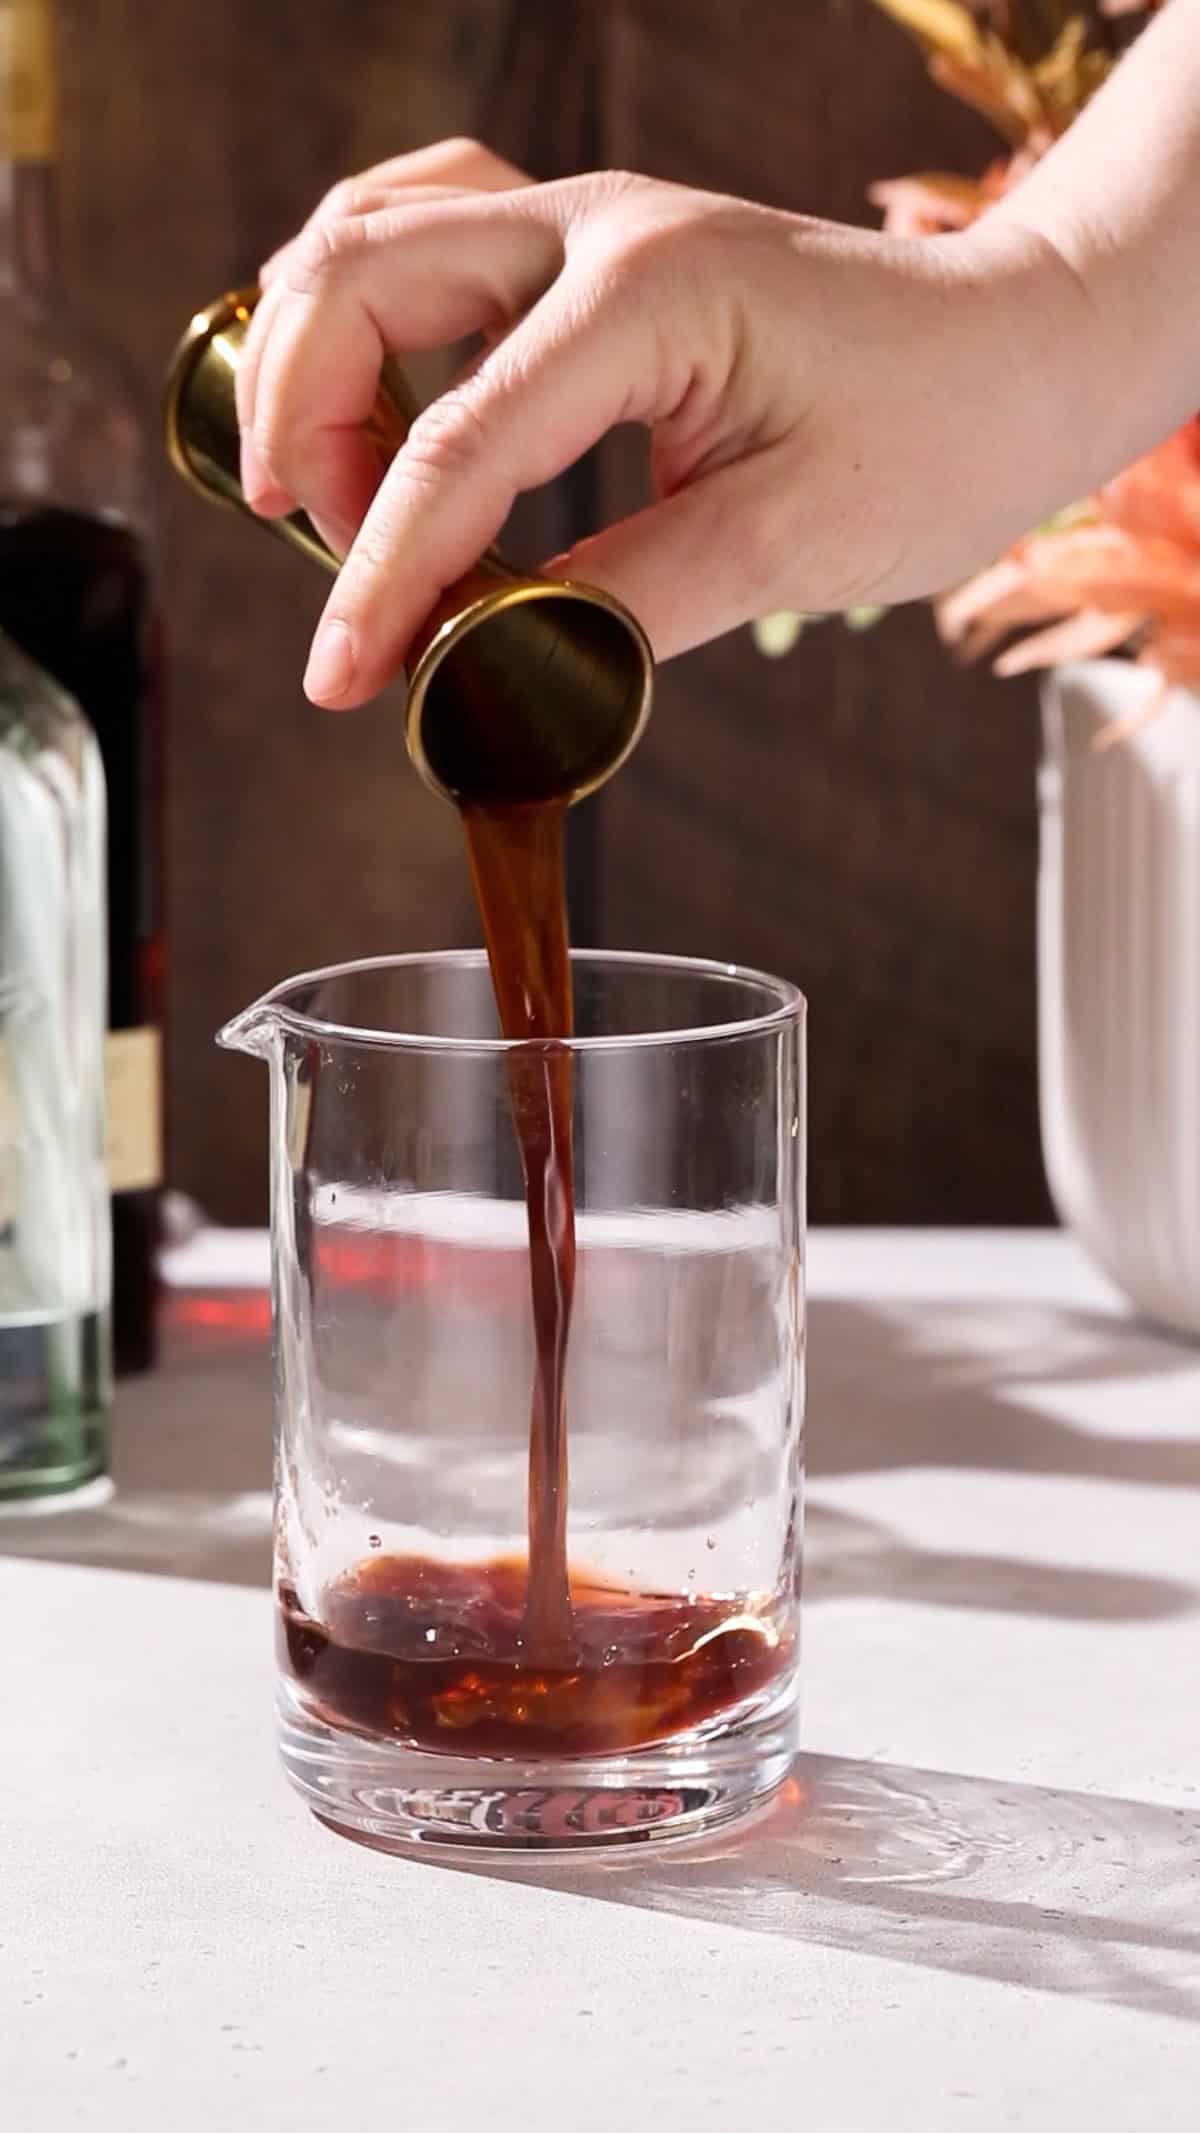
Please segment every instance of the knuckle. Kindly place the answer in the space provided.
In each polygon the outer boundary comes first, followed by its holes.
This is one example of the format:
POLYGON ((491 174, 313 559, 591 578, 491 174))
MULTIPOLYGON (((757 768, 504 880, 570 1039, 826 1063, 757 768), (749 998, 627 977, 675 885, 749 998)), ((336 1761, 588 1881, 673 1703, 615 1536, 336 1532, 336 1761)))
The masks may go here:
POLYGON ((360 181, 354 177, 347 177, 336 182, 322 198, 312 222, 335 222, 347 216, 352 216, 358 211, 360 187, 360 181))
POLYGON ((281 482, 288 448, 288 430, 273 399, 267 397, 256 409, 251 434, 254 450, 259 460, 273 480, 281 482))
POLYGON ((641 305, 646 299, 648 289, 662 268, 663 244, 653 233, 639 231, 634 233, 609 230, 597 233, 589 263, 595 288, 594 301, 606 304, 641 305))
POLYGON ((374 597, 376 590, 395 568, 400 544, 391 523, 386 517, 376 514, 367 518, 359 528, 339 580, 339 596, 347 609, 347 619, 360 612, 374 597))
POLYGON ((361 249, 367 234, 363 218, 353 215, 322 216, 313 221, 297 240, 289 256, 287 266, 287 286, 296 294, 311 295, 325 285, 354 253, 361 249))
POLYGON ((655 190, 655 182, 638 173, 623 169, 607 169, 588 173, 577 181, 580 189, 594 207, 606 206, 655 190))
POLYGON ((289 403, 286 378, 273 378, 260 385, 256 400, 250 434, 255 453, 273 480, 287 488, 289 471, 294 454, 296 424, 289 403))
POLYGON ((486 439, 487 426, 475 396, 463 386, 446 393, 426 407, 416 418, 409 432, 404 449, 405 463, 411 474, 422 472, 434 478, 455 474, 476 462, 486 439))
POLYGON ((607 232, 614 245, 622 237, 662 220, 674 188, 632 172, 622 170, 601 172, 583 179, 580 191, 581 223, 584 230, 599 229, 607 232))
POLYGON ((436 152, 448 160, 492 159, 492 152, 476 137, 465 134, 444 137, 437 144, 436 152))
POLYGON ((620 225, 623 203, 650 182, 624 170, 603 170, 551 181, 534 189, 542 211, 550 213, 560 228, 565 245, 570 249, 592 246, 604 231, 620 225))
POLYGON ((614 247, 613 266, 618 278, 625 282, 643 283, 677 261, 680 253, 681 233, 674 221, 646 220, 621 230, 614 247))
MULTIPOLYGON (((676 265, 685 233, 669 189, 629 174, 617 173, 617 189, 594 192, 574 232, 573 251, 587 262, 611 292, 640 291, 664 269, 676 265)), ((610 174, 605 173, 603 182, 606 187, 610 174)))
POLYGON ((427 150, 419 152, 420 174, 425 183, 440 183, 448 188, 468 191, 503 192, 526 189, 530 183, 524 172, 500 155, 484 141, 469 135, 457 135, 440 141, 427 150))

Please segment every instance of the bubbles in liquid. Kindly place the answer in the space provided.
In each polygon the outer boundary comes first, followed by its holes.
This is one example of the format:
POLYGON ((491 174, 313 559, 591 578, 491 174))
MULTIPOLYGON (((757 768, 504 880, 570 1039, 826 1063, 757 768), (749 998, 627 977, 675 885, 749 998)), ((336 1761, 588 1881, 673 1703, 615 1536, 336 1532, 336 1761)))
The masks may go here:
POLYGON ((527 1627, 528 1564, 514 1559, 459 1565, 383 1554, 365 1559, 322 1591, 319 1620, 303 1611, 292 1588, 280 1587, 277 1628, 279 1657, 309 1706, 324 1721, 383 1739, 401 1735, 413 1746, 487 1756, 619 1753, 683 1735, 769 1691, 793 1663, 793 1644, 786 1600, 749 1604, 735 1595, 696 1601, 573 1580, 572 1646, 561 1654, 530 1656, 527 1627))

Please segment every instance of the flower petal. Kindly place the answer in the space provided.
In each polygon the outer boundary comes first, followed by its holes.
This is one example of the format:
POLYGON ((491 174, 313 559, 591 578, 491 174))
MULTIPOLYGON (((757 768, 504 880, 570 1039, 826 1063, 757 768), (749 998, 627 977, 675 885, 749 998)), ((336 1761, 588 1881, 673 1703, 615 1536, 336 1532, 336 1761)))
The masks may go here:
POLYGON ((1151 633, 1140 657, 1140 663, 1154 666, 1171 685, 1200 690, 1200 624, 1189 627, 1162 628, 1151 633))
POLYGON ((1086 609, 1064 620, 1024 638, 999 655, 992 669, 1000 678, 1011 678, 1033 670, 1070 661, 1098 657, 1116 649, 1128 641, 1144 619, 1136 614, 1112 614, 1086 609))
POLYGON ((968 227, 990 202, 982 183, 937 172, 877 182, 868 190, 871 202, 884 210, 884 228, 890 234, 901 236, 935 235, 968 227))
POLYGON ((1130 533, 1169 537, 1200 553, 1200 418, 1183 428, 1108 484, 1099 499, 1105 518, 1130 533))
POLYGON ((881 9, 917 37, 928 49, 957 54, 964 58, 972 56, 979 49, 980 33, 970 10, 956 0, 875 0, 881 9))
POLYGON ((944 597, 935 604, 935 617, 941 636, 948 645, 962 648, 968 657, 975 657, 991 643, 1021 622, 1048 619, 1063 611, 1033 587, 1025 562, 1017 555, 1010 555, 944 597))
POLYGON ((1026 541, 1018 552, 1033 591, 1064 613, 1088 606, 1110 611, 1145 611, 1163 619, 1187 621, 1200 616, 1200 558, 1171 540, 1131 536, 1113 525, 1098 525, 1026 541))

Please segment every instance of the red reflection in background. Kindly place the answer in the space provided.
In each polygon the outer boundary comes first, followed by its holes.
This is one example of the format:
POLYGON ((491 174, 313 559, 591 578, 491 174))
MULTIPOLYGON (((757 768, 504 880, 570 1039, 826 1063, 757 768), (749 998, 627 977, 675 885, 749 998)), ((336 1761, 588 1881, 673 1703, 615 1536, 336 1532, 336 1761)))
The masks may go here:
MULTIPOLYGON (((318 1237, 313 1251, 313 1272, 316 1283, 333 1288, 362 1289, 381 1296, 434 1288, 449 1296, 521 1305, 528 1294, 528 1267, 524 1251, 465 1245, 447 1239, 407 1236, 334 1234, 318 1237)), ((167 1289, 164 1312, 169 1325, 256 1337, 270 1330, 270 1302, 267 1290, 207 1290, 167 1289)), ((586 1267, 590 1290, 611 1311, 633 1311, 645 1289, 645 1267, 639 1255, 615 1252, 598 1254, 586 1267)))
POLYGON ((335 1283, 393 1290, 419 1286, 435 1276, 431 1263, 435 1248, 416 1238, 383 1236, 353 1238, 321 1236, 316 1243, 315 1262, 318 1273, 335 1283))
POLYGON ((243 1291, 221 1294, 169 1291, 165 1313, 169 1322, 178 1327, 222 1333, 238 1337, 259 1337, 269 1332, 271 1320, 270 1297, 265 1291, 243 1291))
MULTIPOLYGON (((449 1240, 407 1236, 349 1236, 320 1235, 313 1250, 314 1281, 332 1288, 363 1289, 384 1297, 427 1287, 470 1298, 522 1302, 527 1295, 528 1273, 524 1252, 465 1246, 449 1240)), ((270 1299, 267 1290, 206 1290, 168 1289, 165 1301, 166 1322, 176 1328, 254 1339, 270 1332, 270 1299)))
POLYGON ((521 1297, 527 1292, 528 1274, 524 1252, 473 1247, 437 1238, 387 1235, 347 1237, 327 1234, 318 1239, 314 1253, 316 1274, 333 1285, 358 1286, 389 1294, 423 1287, 455 1290, 460 1296, 521 1297))

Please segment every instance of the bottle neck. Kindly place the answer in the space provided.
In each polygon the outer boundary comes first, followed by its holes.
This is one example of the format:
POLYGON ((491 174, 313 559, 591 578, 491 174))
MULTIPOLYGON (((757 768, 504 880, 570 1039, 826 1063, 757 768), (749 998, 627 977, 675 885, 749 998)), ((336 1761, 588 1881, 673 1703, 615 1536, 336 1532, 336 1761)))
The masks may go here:
POLYGON ((0 0, 0 295, 24 295, 42 303, 54 297, 59 283, 56 156, 57 150, 57 102, 54 57, 54 26, 51 0, 0 0))

